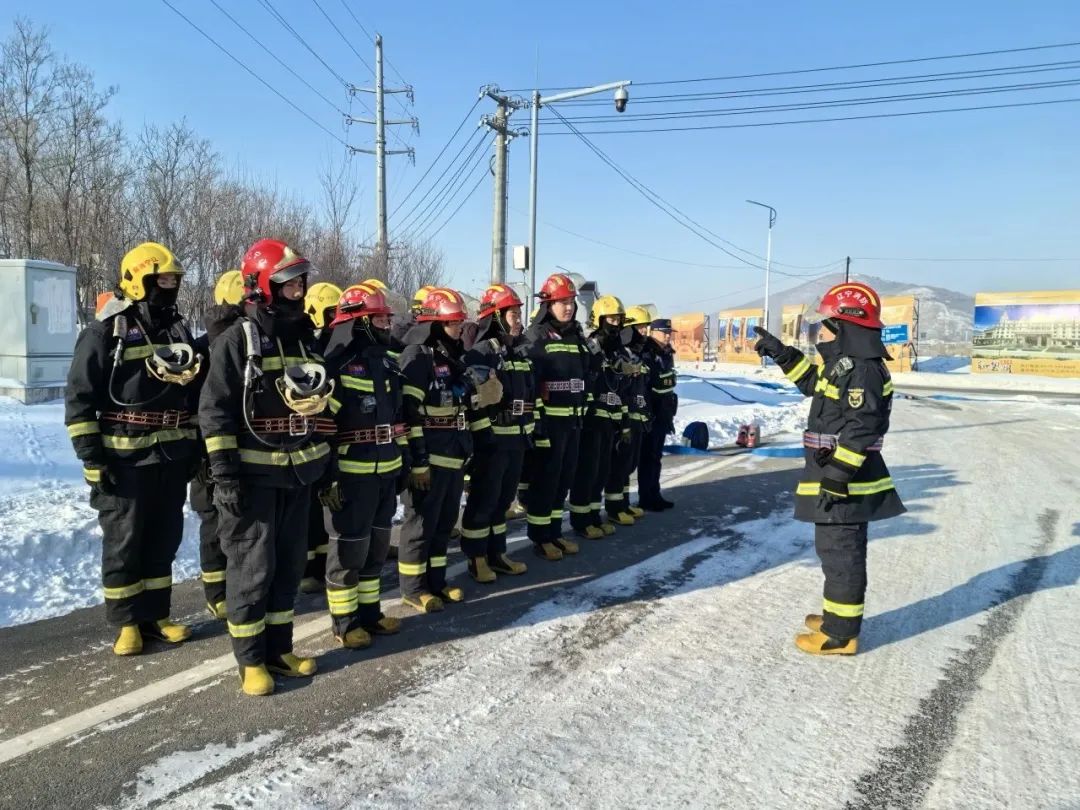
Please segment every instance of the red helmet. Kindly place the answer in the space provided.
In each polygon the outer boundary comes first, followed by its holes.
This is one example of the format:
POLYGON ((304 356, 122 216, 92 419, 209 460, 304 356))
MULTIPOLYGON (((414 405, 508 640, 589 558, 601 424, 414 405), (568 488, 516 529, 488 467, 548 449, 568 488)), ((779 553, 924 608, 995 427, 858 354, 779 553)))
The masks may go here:
POLYGON ((478 317, 482 319, 491 315, 498 311, 523 306, 522 302, 513 289, 504 285, 496 284, 488 287, 481 297, 478 317))
POLYGON ((548 277, 540 289, 538 297, 543 303, 575 299, 577 294, 576 286, 568 275, 557 273, 548 277))
POLYGON ((284 242, 276 239, 260 239, 249 248, 242 259, 241 270, 247 296, 267 302, 272 301, 273 293, 271 283, 280 285, 314 270, 308 260, 298 254, 284 242))
POLYGON ((817 311, 821 319, 831 318, 852 323, 872 329, 883 329, 884 325, 880 319, 881 309, 880 297, 870 286, 860 283, 849 282, 837 285, 828 290, 823 297, 817 311))
POLYGON ((423 301, 416 317, 416 322, 462 322, 466 320, 467 316, 465 304, 460 294, 453 290, 446 288, 434 288, 428 292, 423 301))
POLYGON ((349 286, 342 294, 337 304, 337 314, 330 326, 335 326, 353 319, 377 315, 393 315, 392 310, 388 304, 384 292, 366 283, 349 286))

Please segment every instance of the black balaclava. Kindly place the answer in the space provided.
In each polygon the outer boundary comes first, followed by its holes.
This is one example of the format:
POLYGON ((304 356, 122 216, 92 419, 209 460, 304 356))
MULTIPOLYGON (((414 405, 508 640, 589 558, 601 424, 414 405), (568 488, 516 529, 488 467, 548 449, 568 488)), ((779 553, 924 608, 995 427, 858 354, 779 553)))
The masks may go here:
POLYGON ((495 339, 508 348, 513 346, 516 340, 514 336, 510 333, 508 325, 505 319, 505 312, 501 310, 496 310, 492 314, 480 319, 477 323, 477 331, 476 342, 486 339, 495 339))
MULTIPOLYGON (((282 297, 281 290, 284 285, 270 281, 272 299, 266 312, 274 323, 273 328, 274 336, 284 338, 296 337, 306 330, 313 330, 314 325, 305 311, 304 299, 302 295, 298 300, 289 300, 282 297)), ((303 286, 306 292, 306 278, 303 286)))
POLYGON ((159 287, 157 283, 157 276, 149 275, 144 278, 144 298, 140 303, 139 311, 143 317, 156 326, 161 327, 168 327, 182 319, 175 308, 179 291, 179 284, 175 288, 167 289, 159 287))
POLYGON ((622 342, 620 334, 623 327, 619 324, 613 324, 607 321, 606 317, 602 317, 596 333, 602 344, 606 347, 616 348, 622 345, 622 342))
POLYGON ((353 330, 354 334, 361 336, 373 345, 389 346, 391 339, 391 331, 389 327, 385 328, 376 328, 370 316, 355 319, 353 330))
POLYGON ((833 340, 815 345, 819 353, 825 360, 830 360, 843 356, 859 359, 892 359, 881 340, 881 330, 874 329, 838 319, 830 318, 823 322, 837 337, 833 340))
POLYGON ((216 304, 207 310, 203 318, 203 324, 210 342, 212 342, 243 314, 237 305, 227 304, 216 304))
POLYGON ((442 352, 453 359, 459 359, 463 353, 463 345, 460 339, 453 339, 448 336, 442 322, 435 321, 430 323, 429 343, 437 344, 442 352))

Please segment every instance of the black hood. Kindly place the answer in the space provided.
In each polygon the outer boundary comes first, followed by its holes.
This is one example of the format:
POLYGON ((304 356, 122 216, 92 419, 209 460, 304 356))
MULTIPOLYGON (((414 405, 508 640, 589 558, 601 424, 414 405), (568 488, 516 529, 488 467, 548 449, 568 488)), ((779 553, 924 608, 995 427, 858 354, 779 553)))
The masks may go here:
POLYGON ((837 336, 835 340, 817 344, 817 350, 824 359, 829 360, 842 356, 858 359, 892 359, 884 345, 881 338, 881 330, 873 329, 844 321, 830 319, 825 323, 837 336))
POLYGON ((240 308, 230 304, 213 305, 204 314, 203 323, 209 341, 212 342, 242 315, 240 308))
POLYGON ((639 333, 635 327, 630 326, 622 329, 620 333, 620 337, 623 345, 638 353, 645 347, 646 336, 639 333))

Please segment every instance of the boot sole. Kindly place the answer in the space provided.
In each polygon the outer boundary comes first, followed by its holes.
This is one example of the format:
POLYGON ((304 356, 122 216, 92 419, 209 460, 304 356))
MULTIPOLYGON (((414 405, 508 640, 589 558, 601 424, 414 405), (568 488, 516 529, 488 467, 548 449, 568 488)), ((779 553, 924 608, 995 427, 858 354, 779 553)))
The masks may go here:
POLYGON ((284 677, 303 678, 311 677, 317 673, 317 668, 308 673, 303 673, 297 670, 295 670, 267 665, 267 670, 274 674, 280 675, 284 677))
POLYGON ((499 574, 511 576, 518 576, 522 575, 527 572, 527 567, 525 570, 517 571, 507 569, 503 568, 498 568, 492 567, 492 570, 499 574))
POLYGON ((436 612, 440 612, 444 609, 444 605, 440 602, 436 604, 429 604, 426 608, 422 603, 403 597, 402 598, 402 603, 414 609, 423 614, 427 614, 436 612))

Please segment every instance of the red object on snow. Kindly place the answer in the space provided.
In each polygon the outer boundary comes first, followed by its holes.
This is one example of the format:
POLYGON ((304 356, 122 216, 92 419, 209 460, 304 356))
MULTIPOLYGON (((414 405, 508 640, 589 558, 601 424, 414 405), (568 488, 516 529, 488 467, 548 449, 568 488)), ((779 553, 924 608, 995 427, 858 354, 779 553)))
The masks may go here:
POLYGON ((745 424, 740 426, 736 440, 736 445, 742 447, 747 447, 749 440, 749 431, 751 426, 745 424))
POLYGON ((752 424, 748 426, 746 447, 751 448, 757 447, 760 443, 761 439, 759 426, 756 424, 752 424))

